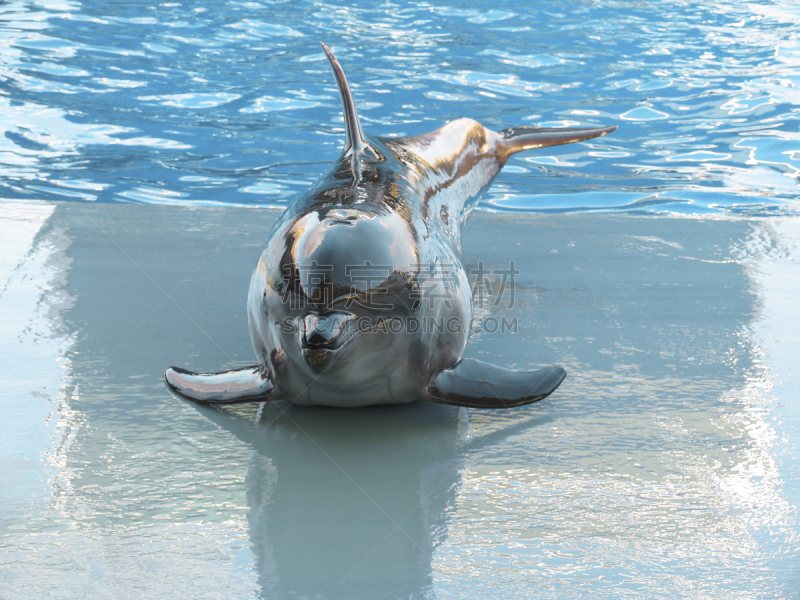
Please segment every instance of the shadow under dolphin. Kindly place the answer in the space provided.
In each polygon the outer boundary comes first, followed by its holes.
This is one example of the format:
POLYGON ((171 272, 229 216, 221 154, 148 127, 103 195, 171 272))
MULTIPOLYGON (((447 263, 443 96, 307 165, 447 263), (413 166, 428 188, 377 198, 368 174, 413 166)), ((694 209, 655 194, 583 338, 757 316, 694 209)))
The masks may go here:
POLYGON ((395 406, 366 407, 346 410, 320 407, 308 408, 266 402, 255 411, 252 405, 217 407, 189 402, 209 420, 252 448, 246 479, 249 532, 262 598, 426 598, 432 587, 432 560, 436 547, 446 539, 449 516, 455 510, 466 462, 472 450, 506 439, 511 434, 542 423, 542 418, 529 418, 483 437, 473 438, 465 409, 421 402, 395 406))

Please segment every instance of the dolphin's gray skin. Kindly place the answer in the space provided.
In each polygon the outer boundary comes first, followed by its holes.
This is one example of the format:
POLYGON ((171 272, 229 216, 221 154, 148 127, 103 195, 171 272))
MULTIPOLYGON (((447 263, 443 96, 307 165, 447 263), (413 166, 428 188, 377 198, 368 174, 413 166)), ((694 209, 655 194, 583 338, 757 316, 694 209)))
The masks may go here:
POLYGON ((290 206, 274 226, 251 280, 247 307, 251 337, 259 364, 225 373, 197 374, 176 367, 166 370, 166 381, 175 391, 200 402, 225 403, 285 399, 300 405, 356 406, 405 403, 421 398, 440 403, 481 408, 506 408, 535 402, 552 393, 567 374, 561 365, 530 372, 517 372, 472 359, 462 359, 472 317, 471 290, 461 256, 461 228, 510 155, 520 151, 586 140, 610 133, 615 127, 584 129, 546 129, 523 127, 494 132, 469 119, 459 119, 425 135, 405 138, 377 138, 362 131, 350 89, 339 63, 323 43, 335 75, 344 106, 346 141, 344 151, 331 170, 290 206))

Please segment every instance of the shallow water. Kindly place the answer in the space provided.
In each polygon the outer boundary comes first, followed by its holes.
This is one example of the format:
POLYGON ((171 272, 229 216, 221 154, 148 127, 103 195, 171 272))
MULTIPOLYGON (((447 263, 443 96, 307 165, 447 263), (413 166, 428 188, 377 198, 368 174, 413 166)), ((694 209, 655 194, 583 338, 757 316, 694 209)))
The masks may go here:
POLYGON ((516 322, 516 330, 494 331, 488 326, 472 336, 466 355, 519 369, 562 361, 570 374, 557 392, 539 404, 506 411, 481 411, 426 404, 366 409, 289 408, 283 403, 213 409, 174 398, 165 388, 162 372, 170 363, 207 371, 252 363, 244 300, 253 262, 278 211, 66 203, 0 203, 0 311, 0 412, 0 598, 365 598, 794 598, 800 588, 800 423, 797 373, 800 327, 796 306, 800 233, 799 219, 711 219, 593 215, 474 215, 464 237, 466 264, 505 268, 512 256, 519 273, 511 294, 478 310, 480 319, 516 322))
POLYGON ((217 204, 284 206, 329 166, 342 144, 342 117, 334 82, 318 41, 332 45, 348 74, 365 127, 376 135, 411 135, 427 132, 456 117, 472 117, 495 129, 519 125, 620 125, 615 134, 588 143, 515 156, 483 203, 485 210, 536 212, 582 212, 795 214, 800 146, 797 123, 800 74, 799 8, 794 2, 551 2, 534 6, 526 2, 435 4, 279 2, 79 2, 42 0, 38 2, 9 2, 0 7, 0 112, 5 133, 0 150, 0 197, 61 200, 174 204, 217 204))

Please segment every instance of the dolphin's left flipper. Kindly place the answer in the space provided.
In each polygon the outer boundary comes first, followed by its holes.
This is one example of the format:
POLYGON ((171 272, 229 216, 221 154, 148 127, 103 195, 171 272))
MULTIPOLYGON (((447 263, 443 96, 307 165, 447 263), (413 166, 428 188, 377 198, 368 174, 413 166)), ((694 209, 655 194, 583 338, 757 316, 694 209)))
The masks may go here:
POLYGON ((518 372, 473 359, 463 359, 451 369, 443 371, 434 377, 426 390, 430 399, 438 403, 477 408, 509 408, 532 403, 543 399, 555 390, 566 376, 566 370, 560 365, 551 366, 536 371, 518 372))
POLYGON ((166 370, 165 378, 169 386, 182 395, 194 400, 207 403, 226 404, 255 401, 261 401, 269 399, 275 388, 268 374, 258 365, 225 372, 205 374, 197 374, 180 368, 172 367, 166 370))

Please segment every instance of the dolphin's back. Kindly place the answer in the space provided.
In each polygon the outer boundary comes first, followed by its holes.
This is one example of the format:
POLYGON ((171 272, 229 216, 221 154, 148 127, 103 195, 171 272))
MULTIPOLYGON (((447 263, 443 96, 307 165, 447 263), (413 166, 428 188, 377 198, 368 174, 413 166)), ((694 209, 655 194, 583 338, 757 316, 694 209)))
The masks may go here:
MULTIPOLYGON (((616 127, 583 129, 549 129, 521 127, 495 132, 469 118, 455 120, 432 132, 417 136, 400 138, 378 138, 363 134, 351 90, 341 66, 329 48, 322 44, 335 76, 343 107, 346 137, 343 152, 327 183, 335 190, 325 190, 323 195, 312 194, 310 200, 312 204, 323 198, 323 202, 351 203, 360 199, 377 200, 376 193, 381 193, 388 180, 396 181, 395 189, 403 188, 404 203, 411 213, 418 212, 427 230, 436 229, 459 240, 461 226, 511 155, 521 151, 591 139, 613 131, 616 127), (370 184, 377 189, 367 190, 370 184)), ((387 199, 395 200, 390 192, 387 199)))
POLYGON ((497 151, 500 135, 471 119, 464 118, 453 121, 434 131, 420 136, 401 138, 385 138, 380 141, 405 165, 408 179, 413 179, 423 219, 430 225, 435 221, 437 228, 457 236, 459 227, 483 195, 503 166, 503 161, 497 151))
POLYGON ((463 118, 451 122, 432 132, 414 137, 381 139, 382 143, 395 151, 395 155, 414 156, 414 167, 425 184, 424 202, 429 204, 432 197, 444 193, 450 196, 448 210, 465 219, 512 154, 523 151, 581 141, 604 135, 612 131, 617 127, 591 128, 550 128, 518 127, 496 132, 485 127, 475 120, 463 118))

